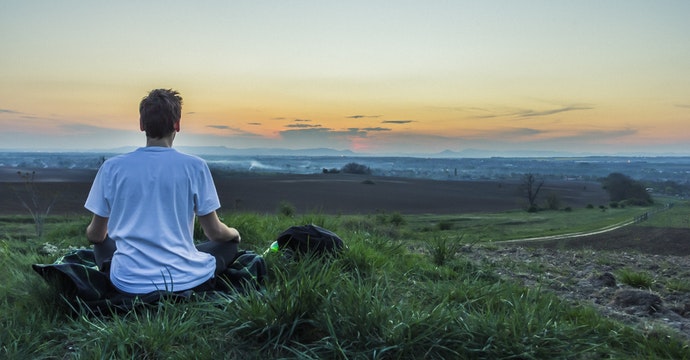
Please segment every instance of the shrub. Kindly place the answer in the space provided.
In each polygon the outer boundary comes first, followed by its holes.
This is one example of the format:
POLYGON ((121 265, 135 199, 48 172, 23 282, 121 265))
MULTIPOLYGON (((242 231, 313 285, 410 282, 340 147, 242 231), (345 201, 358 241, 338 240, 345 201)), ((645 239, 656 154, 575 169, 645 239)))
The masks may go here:
POLYGON ((441 220, 437 225, 439 230, 451 230, 453 226, 453 222, 448 220, 441 220))
POLYGON ((653 282, 653 277, 646 272, 638 272, 628 269, 622 269, 618 271, 618 276, 621 282, 633 287, 640 288, 650 288, 653 282))
POLYGON ((434 264, 440 266, 445 265, 448 261, 453 259, 462 248, 461 237, 454 239, 450 239, 449 237, 441 236, 435 236, 425 245, 430 255, 434 264))
POLYGON ((644 185, 634 180, 627 176, 620 173, 612 173, 602 180, 603 188, 609 193, 611 200, 617 202, 625 200, 633 201, 635 205, 639 205, 644 206, 652 204, 653 200, 651 196, 644 185))
POLYGON ((390 223, 396 226, 400 226, 405 224, 406 222, 404 218, 400 213, 396 212, 392 214, 391 213, 390 220, 389 218, 390 223))
POLYGON ((294 216, 296 212, 296 208, 290 203, 286 201, 281 201, 279 205, 278 212, 282 215, 286 217, 292 217, 294 216))
POLYGON ((558 194, 551 192, 553 193, 549 193, 546 199, 546 205, 548 209, 553 210, 557 210, 560 208, 561 202, 560 196, 558 194))
POLYGON ((353 162, 351 162, 342 167, 341 171, 344 173, 353 174, 360 174, 369 175, 372 173, 371 169, 367 166, 353 162))
POLYGON ((690 291, 690 280, 685 279, 681 279, 671 278, 673 279, 668 279, 666 282, 666 286, 669 290, 677 292, 686 292, 690 291))

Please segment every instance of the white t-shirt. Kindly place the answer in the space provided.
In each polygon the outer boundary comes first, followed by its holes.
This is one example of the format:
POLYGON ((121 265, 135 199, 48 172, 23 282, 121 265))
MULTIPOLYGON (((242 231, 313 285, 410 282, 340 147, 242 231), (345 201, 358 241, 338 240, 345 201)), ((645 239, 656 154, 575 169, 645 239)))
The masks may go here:
POLYGON ((171 148, 161 147, 144 147, 132 152, 109 159, 99 169, 85 204, 86 208, 97 215, 108 218, 108 235, 115 241, 117 249, 113 256, 110 271, 111 282, 119 289, 128 293, 143 294, 157 290, 180 291, 196 287, 214 276, 215 258, 211 255, 197 250, 193 242, 193 224, 195 214, 201 216, 206 215, 219 208, 220 204, 212 177, 205 161, 197 157, 181 153, 171 148))

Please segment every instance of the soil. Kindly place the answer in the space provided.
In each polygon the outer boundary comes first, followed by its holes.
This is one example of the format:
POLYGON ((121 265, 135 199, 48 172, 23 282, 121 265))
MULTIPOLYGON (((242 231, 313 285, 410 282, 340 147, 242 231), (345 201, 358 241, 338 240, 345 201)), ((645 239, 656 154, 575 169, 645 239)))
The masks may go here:
MULTIPOLYGON (((569 239, 504 244, 498 248, 474 246, 465 249, 464 255, 476 261, 495 263, 501 276, 554 293, 569 302, 589 304, 606 316, 620 320, 653 334, 660 329, 669 329, 690 340, 690 229, 656 228, 635 225, 600 234, 569 239), (649 274, 653 282, 645 288, 637 288, 623 283, 619 272, 625 270, 649 274)), ((380 212, 398 212, 402 214, 484 212, 495 212, 525 207, 525 198, 519 191, 520 184, 497 181, 441 181, 334 174, 294 175, 220 174, 215 172, 214 177, 224 211, 251 211, 261 213, 275 213, 283 202, 294 206, 298 213, 318 212, 328 214, 362 214, 380 212)), ((44 198, 57 197, 51 214, 58 215, 90 214, 83 208, 95 171, 46 171, 38 169, 36 179, 36 191, 44 198)), ((544 185, 544 193, 555 192, 561 197, 562 205, 574 208, 608 203, 606 194, 597 182, 561 181, 544 185)), ((26 184, 17 181, 16 169, 0 169, 0 215, 27 214, 18 197, 26 184)))
POLYGON ((478 262, 488 262, 496 265, 502 277, 515 280, 525 285, 552 292, 569 302, 594 306, 602 314, 641 329, 651 336, 663 329, 673 332, 690 341, 690 252, 690 229, 648 227, 636 225, 619 229, 606 233, 563 240, 504 244, 498 248, 474 247, 466 249, 465 255, 478 262), (646 274, 651 282, 648 286, 636 287, 624 283, 622 272, 646 274))
MULTIPOLYGON (((383 212, 398 212, 402 214, 441 214, 475 212, 494 212, 525 207, 526 197, 520 193, 520 182, 496 181, 449 181, 342 174, 287 175, 233 174, 214 172, 214 179, 222 205, 221 211, 245 211, 263 213, 276 213, 282 204, 289 204, 294 207, 297 213, 360 214, 383 212)), ((22 171, 36 171, 35 186, 41 198, 48 199, 58 196, 51 214, 89 214, 83 207, 96 172, 88 170, 24 169, 22 171)), ((575 208, 593 205, 607 204, 607 195, 599 183, 583 181, 551 181, 540 190, 545 194, 552 192, 559 194, 563 207, 568 206, 575 208)), ((16 214, 25 212, 16 196, 23 191, 25 184, 18 181, 17 169, 0 168, 0 215, 16 214)))

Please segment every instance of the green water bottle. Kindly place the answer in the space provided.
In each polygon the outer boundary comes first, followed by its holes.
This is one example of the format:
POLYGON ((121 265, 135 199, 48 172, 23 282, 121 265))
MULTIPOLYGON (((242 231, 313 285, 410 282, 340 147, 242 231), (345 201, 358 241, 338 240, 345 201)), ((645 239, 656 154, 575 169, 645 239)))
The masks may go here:
POLYGON ((270 246, 268 249, 267 248, 263 254, 263 256, 265 256, 269 253, 278 253, 280 249, 279 250, 279 245, 277 241, 274 241, 270 246))
POLYGON ((276 253, 280 251, 278 241, 274 241, 270 246, 270 251, 276 253))

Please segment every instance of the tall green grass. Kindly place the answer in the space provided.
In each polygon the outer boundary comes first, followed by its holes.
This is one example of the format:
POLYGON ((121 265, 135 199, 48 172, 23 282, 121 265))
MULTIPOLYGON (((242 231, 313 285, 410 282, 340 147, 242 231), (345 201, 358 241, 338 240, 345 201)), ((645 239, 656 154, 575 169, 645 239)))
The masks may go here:
MULTIPOLYGON (((56 292, 31 270, 30 263, 53 262, 55 256, 39 254, 40 242, 29 237, 13 236, 22 232, 21 227, 0 233, 0 265, 4 270, 0 275, 0 359, 122 359, 208 359, 231 358, 370 359, 497 359, 690 358, 689 344, 667 332, 643 332, 602 316, 586 305, 567 302, 537 288, 528 288, 497 277, 498 263, 475 263, 465 257, 460 247, 468 243, 462 228, 419 230, 420 219, 406 216, 404 222, 393 223, 368 216, 332 216, 320 214, 293 216, 235 213, 222 215, 223 221, 238 228, 243 235, 243 247, 263 252, 280 232, 293 225, 312 223, 336 231, 349 247, 340 257, 326 261, 318 259, 295 261, 286 260, 278 254, 266 255, 269 272, 265 291, 179 303, 165 302, 120 315, 98 318, 85 313, 72 314, 56 292)), ((86 245, 82 231, 86 218, 64 218, 51 224, 43 240, 58 244, 62 248, 86 245)))

